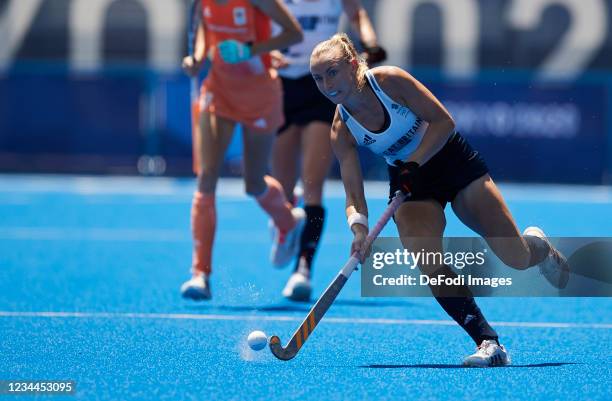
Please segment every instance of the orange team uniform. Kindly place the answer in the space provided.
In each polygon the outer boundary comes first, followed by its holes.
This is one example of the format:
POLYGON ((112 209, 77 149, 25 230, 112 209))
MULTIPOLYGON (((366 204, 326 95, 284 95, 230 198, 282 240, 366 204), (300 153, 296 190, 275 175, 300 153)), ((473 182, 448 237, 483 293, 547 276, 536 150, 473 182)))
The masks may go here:
POLYGON ((205 35, 206 54, 212 59, 211 69, 203 83, 199 109, 241 123, 251 129, 262 132, 274 132, 285 122, 282 107, 282 86, 276 70, 271 67, 271 58, 269 53, 253 56, 250 60, 236 64, 227 64, 222 60, 216 47, 222 41, 232 39, 245 43, 253 43, 267 40, 271 35, 271 19, 247 0, 230 0, 221 5, 212 0, 202 0, 203 23, 205 35))

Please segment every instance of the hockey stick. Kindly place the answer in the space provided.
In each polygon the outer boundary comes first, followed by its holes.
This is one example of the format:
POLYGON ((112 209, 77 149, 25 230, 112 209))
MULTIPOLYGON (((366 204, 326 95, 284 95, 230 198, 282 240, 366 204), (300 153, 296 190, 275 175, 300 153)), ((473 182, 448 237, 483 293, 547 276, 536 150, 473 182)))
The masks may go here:
MULTIPOLYGON (((192 148, 193 164, 193 171, 197 173, 199 166, 199 156, 197 150, 200 146, 196 146, 196 141, 200 141, 200 136, 198 135, 199 127, 199 106, 198 101, 199 97, 198 90, 198 85, 199 81, 197 76, 190 77, 190 98, 191 118, 192 138, 193 144, 192 148)), ((200 13, 201 11, 200 0, 192 0, 192 2, 189 10, 188 23, 189 23, 187 35, 188 54, 193 57, 194 56, 197 33, 201 17, 200 13)))
MULTIPOLYGON (((295 332, 287 345, 283 348, 279 336, 271 336, 269 346, 274 356, 282 360, 289 360, 295 357, 308 338, 334 301, 353 272, 356 268, 359 261, 357 253, 354 253, 349 259, 309 312, 307 316, 295 332)), ((365 241, 365 249, 368 249, 405 198, 405 196, 402 192, 398 191, 374 227, 369 233, 365 241)))

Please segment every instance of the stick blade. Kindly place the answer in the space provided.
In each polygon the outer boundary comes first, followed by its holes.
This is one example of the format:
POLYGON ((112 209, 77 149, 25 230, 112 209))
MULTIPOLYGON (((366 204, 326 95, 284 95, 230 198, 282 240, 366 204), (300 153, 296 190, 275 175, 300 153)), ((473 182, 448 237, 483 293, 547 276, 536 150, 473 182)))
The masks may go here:
POLYGON ((288 348, 283 348, 279 337, 277 336, 272 336, 269 342, 269 346, 272 353, 278 359, 286 361, 294 358, 298 351, 296 345, 292 346, 291 343, 286 347, 288 348))

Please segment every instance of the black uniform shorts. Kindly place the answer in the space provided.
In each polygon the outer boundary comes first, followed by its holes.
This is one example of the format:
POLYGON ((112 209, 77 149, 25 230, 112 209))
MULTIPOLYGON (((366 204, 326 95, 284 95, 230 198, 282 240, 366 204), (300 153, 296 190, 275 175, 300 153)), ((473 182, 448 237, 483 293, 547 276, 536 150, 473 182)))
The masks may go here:
MULTIPOLYGON (((455 131, 451 136, 443 148, 424 164, 418 168, 418 179, 410 197, 406 198, 406 202, 432 199, 436 200, 444 208, 448 202, 452 202, 458 193, 472 182, 489 172, 488 167, 478 152, 472 148, 464 137, 455 131)), ((399 188, 399 168, 388 165, 390 194, 388 199, 391 199, 399 188)))
POLYGON ((315 121, 319 121, 331 124, 335 113, 336 106, 319 91, 314 80, 310 75, 308 75, 295 79, 282 77, 283 93, 283 105, 284 109, 285 123, 278 131, 279 134, 291 125, 304 126, 315 121))

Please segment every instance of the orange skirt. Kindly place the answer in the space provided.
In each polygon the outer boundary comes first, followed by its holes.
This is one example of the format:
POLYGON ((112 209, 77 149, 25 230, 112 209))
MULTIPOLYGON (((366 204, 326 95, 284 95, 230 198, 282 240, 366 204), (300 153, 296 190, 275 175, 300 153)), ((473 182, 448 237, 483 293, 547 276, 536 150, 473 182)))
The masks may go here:
POLYGON ((240 123, 244 126, 257 132, 274 134, 284 124, 283 101, 282 83, 275 70, 259 75, 245 75, 231 74, 213 67, 202 85, 200 101, 200 110, 208 112, 240 123))

